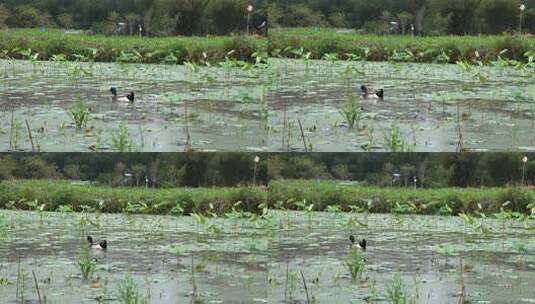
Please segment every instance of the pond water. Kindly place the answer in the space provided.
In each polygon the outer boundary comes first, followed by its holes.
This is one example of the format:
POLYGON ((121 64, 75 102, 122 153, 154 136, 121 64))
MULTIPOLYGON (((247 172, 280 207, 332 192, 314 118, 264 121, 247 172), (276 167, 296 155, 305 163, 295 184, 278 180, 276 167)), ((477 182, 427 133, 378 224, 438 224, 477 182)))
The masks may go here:
POLYGON ((45 152, 84 151, 98 150, 107 151, 116 151, 121 149, 119 144, 113 144, 123 138, 137 151, 170 152, 185 151, 188 128, 193 149, 200 151, 266 151, 268 138, 266 115, 267 109, 265 80, 261 76, 262 69, 245 70, 238 68, 200 67, 195 73, 185 66, 150 65, 144 64, 37 62, 0 59, 0 151, 14 150, 31 151, 32 147, 26 124, 26 119, 32 131, 34 149, 45 152), (69 113, 78 100, 82 100, 90 110, 90 117, 85 130, 77 130, 69 113), (125 95, 132 91, 137 95, 134 103, 112 102, 110 87, 117 87, 119 95, 125 95), (186 103, 188 108, 187 123, 185 113, 186 103), (121 123, 124 131, 121 138, 121 123))
POLYGON ((532 69, 519 70, 509 67, 474 67, 469 72, 456 65, 360 62, 272 59, 269 63, 274 85, 269 94, 270 112, 270 130, 269 151, 305 151, 298 120, 301 122, 308 151, 346 152, 351 151, 393 151, 392 146, 385 138, 392 139, 391 131, 399 128, 399 144, 404 144, 409 151, 434 152, 456 151, 462 141, 462 149, 478 151, 535 151, 535 133, 531 131, 535 125, 535 74, 532 69), (385 100, 375 102, 368 100, 361 100, 362 116, 359 127, 349 128, 340 111, 351 94, 359 98, 362 83, 373 89, 384 88, 385 100))
POLYGON ((535 299, 535 244, 534 223, 509 220, 477 219, 476 224, 467 226, 457 217, 360 214, 315 212, 271 211, 267 219, 257 222, 239 219, 212 219, 202 226, 191 217, 57 213, 45 213, 18 211, 0 211, 0 294, 6 303, 19 303, 22 297, 32 303, 38 302, 32 271, 36 274, 41 295, 46 295, 48 303, 92 303, 118 300, 120 284, 130 275, 134 280, 139 294, 154 303, 190 302, 193 293, 192 272, 196 282, 198 298, 208 303, 306 303, 306 292, 302 283, 301 271, 305 277, 309 297, 318 303, 389 303, 388 289, 393 287, 392 279, 398 274, 402 282, 400 290, 417 303, 457 303, 463 288, 464 299, 474 303, 533 303, 535 299), (97 265, 91 280, 84 280, 76 264, 87 243, 84 237, 89 234, 98 239, 106 238, 109 244, 106 251, 91 250, 90 255, 97 265), (365 261, 361 278, 353 281, 344 264, 353 250, 347 237, 352 234, 368 241, 367 250, 361 253, 365 261))
POLYGON ((279 226, 269 243, 269 298, 271 303, 297 302, 306 304, 306 293, 302 283, 301 270, 306 279, 309 296, 319 303, 389 303, 388 290, 396 273, 400 274, 403 284, 401 291, 417 303, 458 303, 462 285, 468 303, 535 303, 535 235, 533 231, 535 223, 531 222, 528 227, 518 221, 482 220, 480 228, 466 227, 460 217, 374 215, 358 214, 289 212, 272 211, 272 215, 279 226), (348 238, 350 234, 367 239, 367 250, 363 252, 365 267, 361 279, 353 282, 344 264, 352 249, 348 238))
POLYGON ((0 293, 2 303, 20 303, 22 297, 29 303, 37 303, 37 295, 32 270, 36 274, 41 295, 45 295, 48 303, 88 303, 116 301, 119 295, 119 284, 129 275, 136 283, 139 294, 150 299, 149 303, 190 303, 193 291, 192 274, 192 261, 197 289, 197 299, 205 303, 267 303, 267 272, 266 267, 267 231, 246 220, 236 219, 211 219, 205 226, 196 224, 192 217, 107 215, 60 213, 41 213, 16 211, 0 211, 4 233, 0 235, 0 293), (91 250, 90 254, 96 263, 96 269, 91 280, 83 280, 76 265, 79 255, 89 244, 84 240, 88 233, 99 239, 107 239, 109 248, 105 251, 91 250), (17 289, 20 293, 17 302, 17 289))
POLYGON ((27 130, 26 120, 32 132, 35 151, 121 151, 119 143, 131 143, 131 150, 162 152, 185 151, 189 131, 192 148, 199 151, 305 151, 332 152, 363 151, 391 151, 403 146, 405 151, 438 152, 455 151, 461 148, 474 151, 535 151, 535 133, 530 132, 535 125, 535 73, 531 70, 518 70, 508 67, 474 67, 469 72, 456 65, 327 61, 271 59, 267 69, 254 68, 246 70, 239 68, 201 67, 195 72, 186 66, 146 65, 138 64, 41 62, 0 60, 0 151, 31 151, 32 147, 27 130), (340 112, 350 96, 359 99, 362 115, 357 127, 350 128, 340 112), (69 112, 79 98, 85 102, 90 111, 90 119, 84 130, 77 130, 69 112), (363 83, 373 89, 385 88, 385 99, 381 101, 360 100, 359 89, 363 83), (136 94, 135 104, 112 102, 109 87, 117 87, 121 96, 133 90, 136 94), (186 103, 188 108, 188 120, 185 114, 186 103), (395 149, 389 141, 398 143, 395 149))

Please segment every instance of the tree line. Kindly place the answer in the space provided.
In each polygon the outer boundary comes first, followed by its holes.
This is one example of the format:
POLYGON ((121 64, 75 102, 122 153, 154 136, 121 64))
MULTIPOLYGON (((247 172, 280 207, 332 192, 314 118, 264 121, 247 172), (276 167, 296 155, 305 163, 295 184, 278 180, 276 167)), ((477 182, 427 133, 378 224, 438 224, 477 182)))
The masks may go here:
POLYGON ((102 185, 121 186, 178 187, 197 187, 245 185, 250 184, 267 184, 267 156, 259 155, 259 161, 255 167, 254 155, 243 153, 100 153, 43 153, 37 154, 5 153, 0 155, 0 180, 15 179, 66 179, 95 182, 102 185))
POLYGON ((372 0, 270 0, 268 9, 269 21, 272 26, 295 27, 322 26, 344 28, 354 28, 364 33, 385 34, 393 33, 404 34, 409 34, 413 28, 414 35, 439 35, 452 34, 456 35, 477 34, 499 34, 505 32, 514 32, 519 30, 521 13, 520 7, 523 3, 526 8, 523 13, 522 27, 527 31, 535 31, 535 0, 372 0))
POLYGON ((356 181, 363 185, 421 187, 431 188, 438 187, 466 187, 518 185, 522 183, 531 185, 535 183, 535 154, 528 154, 526 164, 522 160, 525 154, 513 153, 310 153, 308 154, 276 154, 270 155, 268 179, 332 179, 356 181))
POLYGON ((257 24, 267 17, 267 0, 98 0, 3 0, 0 4, 0 29, 7 27, 18 28, 57 27, 65 29, 80 29, 108 35, 115 34, 120 30, 118 23, 124 24, 126 34, 135 35, 139 34, 137 26, 141 25, 143 30, 142 34, 162 36, 169 35, 195 35, 216 34, 220 35, 246 31, 247 24, 247 7, 250 2, 255 6, 250 18, 252 25, 257 24))
POLYGON ((103 185, 116 186, 182 187, 217 186, 231 186, 243 184, 267 184, 270 180, 291 179, 331 179, 355 181, 363 185, 421 187, 429 188, 438 187, 468 187, 517 185, 523 182, 527 185, 535 185, 535 154, 503 153, 310 153, 306 154, 294 153, 253 154, 249 153, 43 153, 37 154, 3 153, 0 157, 0 180, 13 179, 66 179, 96 182, 103 185), (522 160, 524 155, 529 159, 525 164, 522 160), (259 162, 255 164, 254 157, 259 156, 259 162))

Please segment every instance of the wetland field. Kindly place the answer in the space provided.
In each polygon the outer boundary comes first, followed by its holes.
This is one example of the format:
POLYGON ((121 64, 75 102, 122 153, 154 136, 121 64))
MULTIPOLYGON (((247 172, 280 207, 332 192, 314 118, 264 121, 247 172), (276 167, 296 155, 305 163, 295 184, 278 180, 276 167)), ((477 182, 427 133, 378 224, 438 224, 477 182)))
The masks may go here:
POLYGON ((392 214, 342 213, 334 209, 326 212, 271 210, 257 219, 230 215, 219 217, 176 216, 57 212, 0 211, 0 229, 2 240, 0 244, 0 293, 7 296, 7 303, 38 303, 40 296, 48 302, 91 303, 113 302, 124 303, 174 303, 178 302, 218 303, 458 303, 531 303, 535 298, 531 285, 535 279, 535 246, 533 219, 510 216, 481 218, 468 216, 433 216, 392 214), (88 250, 84 237, 88 234, 106 238, 109 244, 106 251, 88 250), (349 234, 367 239, 367 250, 363 251, 350 247, 349 234), (128 300, 136 297, 140 302, 128 300))
POLYGON ((535 211, 530 188, 509 188, 425 189, 364 187, 339 181, 271 181, 268 187, 203 188, 187 189, 148 189, 129 187, 108 187, 65 181, 20 181, 3 181, 0 186, 0 293, 8 303, 174 303, 179 302, 210 303, 530 303, 535 300, 535 294, 530 286, 535 282, 535 211), (107 250, 88 248, 87 235, 107 242, 107 250), (366 251, 351 246, 350 234, 367 241, 366 251))
POLYGON ((462 63, 454 64, 403 63, 395 62, 374 62, 296 59, 270 59, 270 68, 276 80, 269 97, 270 110, 269 121, 269 151, 362 152, 451 152, 463 150, 468 151, 531 151, 535 149, 535 138, 531 130, 535 122, 534 110, 535 98, 534 74, 532 68, 518 69, 506 66, 474 66, 462 63), (375 89, 384 88, 384 100, 361 99, 360 86, 364 84, 375 89))
POLYGON ((113 40, 99 36, 67 35, 69 44, 62 49, 54 48, 60 34, 29 31, 12 32, 1 41, 0 72, 0 150, 58 152, 110 151, 173 152, 184 151, 365 152, 535 151, 535 139, 530 131, 535 123, 534 49, 531 37, 525 41, 512 37, 431 37, 421 41, 429 50, 410 50, 416 43, 409 37, 376 37, 355 49, 333 50, 320 46, 334 39, 339 47, 356 39, 349 34, 288 30, 287 38, 279 28, 270 38, 213 37, 194 39, 152 39, 136 41, 134 37, 118 38, 119 46, 113 49, 113 40), (373 90, 384 89, 384 100, 373 101, 361 97, 360 86, 364 84, 373 90), (292 45, 292 37, 308 37, 317 37, 318 47, 292 45), (121 96, 135 91, 134 103, 112 101, 112 86, 121 96), (373 52, 382 50, 386 53, 375 56, 373 52), (213 52, 210 43, 220 47, 213 52), (142 46, 153 41, 149 49, 142 46), (447 49, 453 43, 458 49, 447 49))
POLYGON ((465 218, 454 217, 404 215, 381 215, 327 212, 309 212, 276 211, 271 215, 279 220, 279 226, 269 244, 269 303, 530 303, 535 301, 535 293, 531 287, 535 279, 535 241, 533 233, 533 219, 529 223, 510 219, 479 219, 474 222, 465 218), (367 250, 362 253, 350 247, 349 234, 367 239, 367 250), (306 282, 306 290, 303 283, 304 277, 306 282))
POLYGON ((211 219, 207 222, 203 222, 194 217, 119 215, 61 212, 41 214, 21 211, 0 211, 0 293, 3 303, 180 303, 267 303, 267 261, 266 250, 269 230, 259 229, 259 224, 245 219, 211 219), (88 250, 85 235, 92 235, 107 239, 108 247, 106 251, 88 250))
POLYGON ((108 63, 24 61, 12 60, 0 60, 2 82, 0 86, 0 149, 4 151, 78 152, 97 151, 127 152, 132 151, 173 152, 191 149, 199 151, 267 151, 266 114, 267 110, 266 85, 260 73, 263 69, 249 65, 245 68, 234 61, 227 61, 225 67, 200 66, 193 63, 186 65, 128 64, 108 63), (134 103, 113 101, 110 87, 116 87, 120 96, 135 92, 134 103))
POLYGON ((503 67, 384 62, 308 61, 292 59, 270 59, 267 66, 252 65, 248 68, 233 66, 222 67, 103 63, 36 62, 13 60, 0 60, 3 77, 0 107, 0 146, 3 151, 81 152, 88 151, 139 151, 170 152, 191 149, 199 151, 307 151, 326 152, 393 151, 443 152, 464 150, 473 151, 535 151, 535 139, 530 131, 535 122, 534 109, 535 90, 532 71, 503 67), (358 89, 361 84, 385 89, 385 99, 379 101, 361 100, 358 89), (110 87, 118 87, 122 95, 135 90, 136 98, 134 103, 111 102, 110 87))

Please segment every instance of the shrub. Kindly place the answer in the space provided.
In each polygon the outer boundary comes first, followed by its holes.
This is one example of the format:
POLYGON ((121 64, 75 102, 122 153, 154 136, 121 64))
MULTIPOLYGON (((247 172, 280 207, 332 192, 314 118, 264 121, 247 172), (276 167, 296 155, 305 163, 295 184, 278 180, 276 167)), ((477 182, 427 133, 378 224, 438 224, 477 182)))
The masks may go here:
POLYGON ((463 212, 469 214, 480 212, 488 214, 499 212, 505 202, 510 202, 505 209, 518 212, 529 213, 527 206, 535 201, 535 194, 530 190, 519 188, 465 188, 414 189, 408 188, 360 186, 343 185, 336 181, 296 180, 276 180, 269 183, 268 189, 270 206, 276 206, 278 202, 284 202, 283 207, 287 209, 299 210, 297 203, 305 201, 314 204, 315 210, 323 211, 330 205, 339 205, 343 211, 349 210, 351 206, 356 206, 362 209, 368 209, 368 203, 371 201, 369 211, 375 213, 412 213, 436 215, 456 215, 463 212))
POLYGON ((9 206, 20 209, 29 209, 27 202, 36 201, 40 204, 45 204, 45 210, 49 211, 56 210, 63 205, 70 205, 74 211, 82 211, 84 205, 103 212, 118 213, 127 211, 131 213, 146 213, 159 214, 180 213, 189 214, 193 212, 203 213, 209 211, 221 214, 231 211, 236 202, 242 202, 234 208, 241 211, 260 213, 259 206, 267 201, 267 193, 263 187, 205 188, 146 189, 142 188, 114 188, 102 186, 86 185, 73 185, 68 181, 26 180, 0 182, 0 208, 5 208, 9 206), (180 206, 182 212, 178 212, 176 206, 180 206), (212 211, 210 204, 215 207, 212 211))

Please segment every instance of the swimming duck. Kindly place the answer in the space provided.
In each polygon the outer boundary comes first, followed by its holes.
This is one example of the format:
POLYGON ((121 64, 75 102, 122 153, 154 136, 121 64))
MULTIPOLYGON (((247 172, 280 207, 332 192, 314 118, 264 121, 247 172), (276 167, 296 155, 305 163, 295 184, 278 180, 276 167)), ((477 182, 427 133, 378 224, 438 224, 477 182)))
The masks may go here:
POLYGON ((117 102, 128 102, 133 103, 135 98, 135 96, 134 92, 132 92, 129 94, 125 96, 118 96, 117 93, 117 89, 114 87, 110 88, 110 90, 112 94, 112 101, 117 102))
POLYGON ((370 93, 370 92, 367 86, 363 85, 361 87, 361 93, 363 98, 366 99, 381 99, 382 101, 384 94, 384 90, 382 89, 379 90, 374 93, 370 93))
POLYGON ((93 236, 87 236, 87 241, 89 242, 89 246, 91 249, 106 250, 107 248, 107 242, 106 240, 102 240, 98 242, 95 242, 92 237, 93 236))
POLYGON ((352 235, 351 234, 349 238, 352 244, 351 245, 363 250, 366 250, 366 241, 367 240, 363 239, 357 243, 355 237, 352 235))

